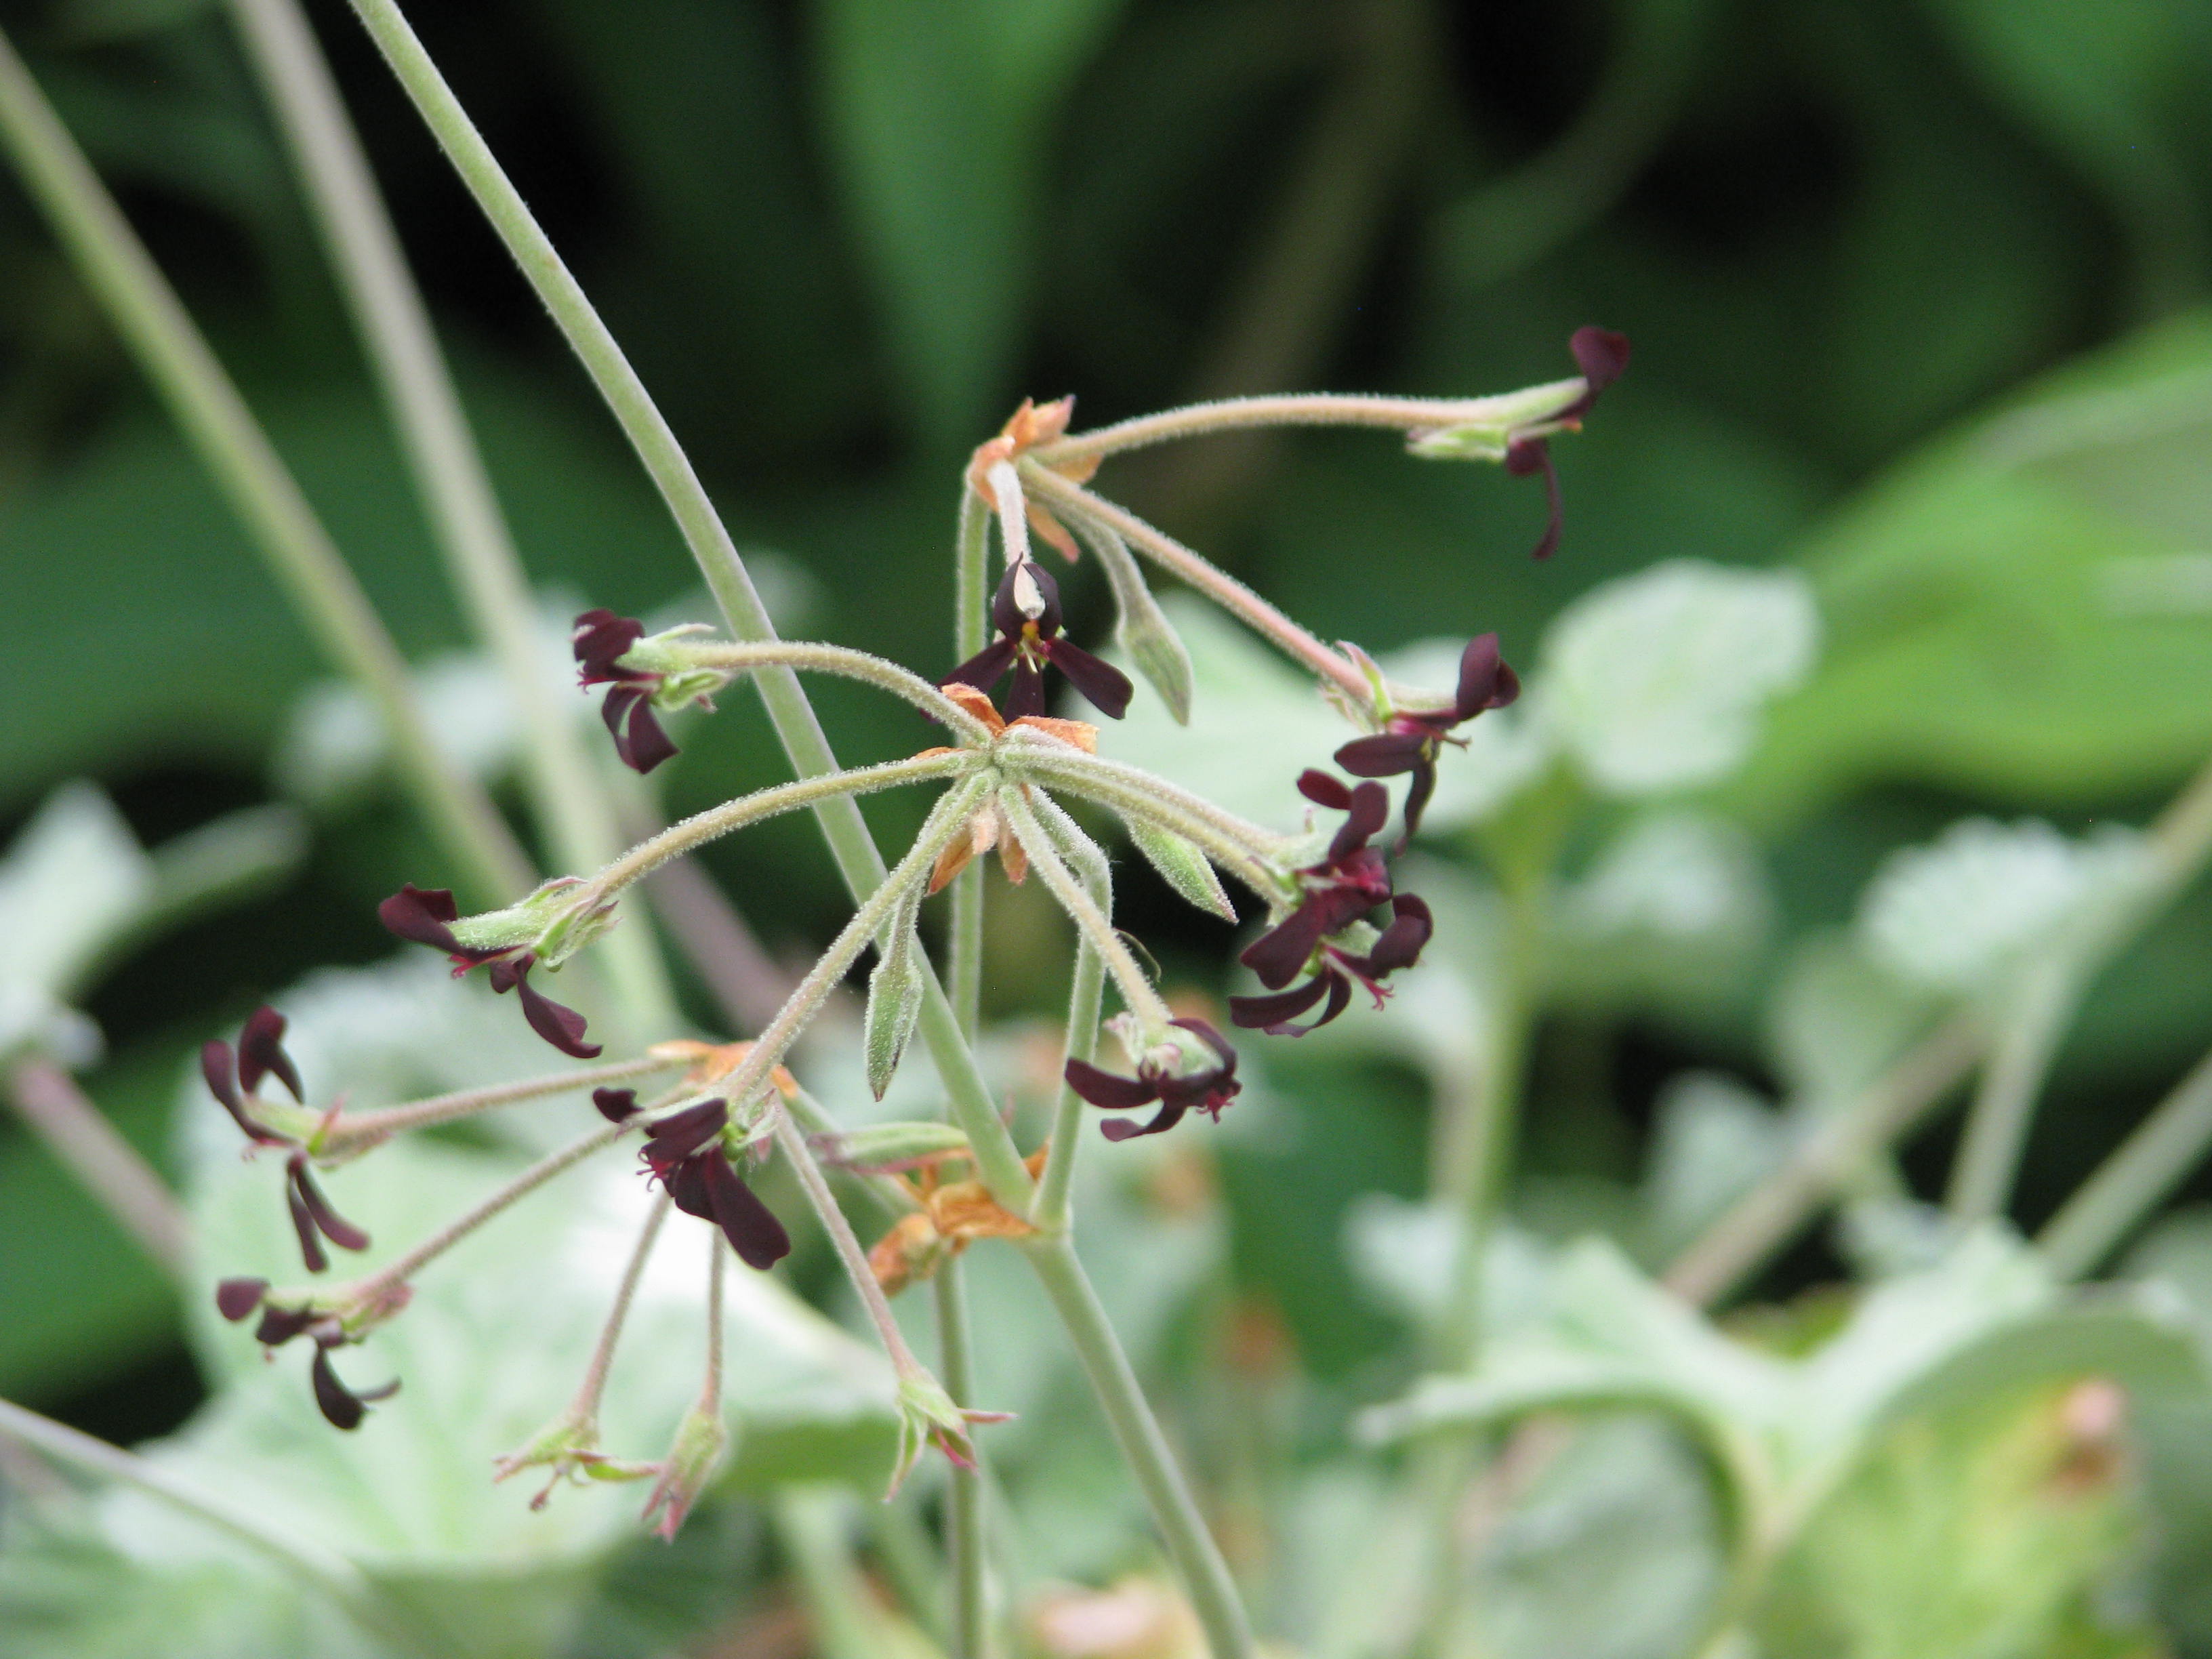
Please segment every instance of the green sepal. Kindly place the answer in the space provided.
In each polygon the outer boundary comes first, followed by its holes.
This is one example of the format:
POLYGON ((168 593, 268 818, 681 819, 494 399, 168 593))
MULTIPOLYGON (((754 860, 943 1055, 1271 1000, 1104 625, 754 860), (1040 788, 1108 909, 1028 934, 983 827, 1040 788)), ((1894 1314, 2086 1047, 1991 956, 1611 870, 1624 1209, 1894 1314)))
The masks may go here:
POLYGON ((922 891, 917 884, 896 907, 877 965, 871 975, 864 1024, 864 1054, 867 1083, 874 1097, 881 1100, 891 1081, 904 1049, 917 1024, 925 992, 915 923, 922 891))
POLYGON ((1194 696, 1194 670, 1187 648, 1150 590, 1137 561, 1123 539, 1108 526, 1087 523, 1079 526, 1109 578, 1118 611, 1116 638, 1133 662, 1158 692, 1176 723, 1188 726, 1194 696))
POLYGON ((885 1122, 814 1138, 814 1145, 824 1161, 835 1166, 878 1171, 905 1166, 942 1157, 970 1155, 972 1148, 966 1134, 956 1126, 939 1120, 885 1122))
POLYGON ((1132 814, 1125 819, 1133 842, 1147 861, 1182 898, 1200 909, 1233 924, 1239 919, 1212 866, 1201 850, 1189 840, 1132 814))

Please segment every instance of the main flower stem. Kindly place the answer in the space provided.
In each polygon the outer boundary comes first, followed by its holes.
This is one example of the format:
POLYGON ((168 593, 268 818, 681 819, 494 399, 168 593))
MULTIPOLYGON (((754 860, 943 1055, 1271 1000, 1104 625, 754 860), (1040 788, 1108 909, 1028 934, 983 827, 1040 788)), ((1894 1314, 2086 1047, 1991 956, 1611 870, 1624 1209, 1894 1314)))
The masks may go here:
POLYGON ((1212 1659, 1253 1659, 1253 1636, 1228 1565, 1215 1545, 1072 1244, 1066 1238, 1042 1233, 1017 1242, 1055 1307, 1124 1457, 1143 1492, 1166 1549, 1181 1576, 1207 1640, 1212 1659))
POLYGON ((531 864, 486 794, 439 749, 415 696, 405 662, 334 544, 207 343, 6 39, 0 33, 0 132, 30 192, 186 437, 246 526, 254 545, 329 659, 361 687, 386 726, 402 781, 473 893, 487 902, 503 902, 534 884, 531 864))
MULTIPOLYGON (((595 869, 621 851, 619 830, 570 710, 558 705, 543 662, 533 597, 422 300, 349 118, 299 0, 229 0, 230 11, 276 110, 450 575, 479 638, 491 648, 526 736, 523 760, 532 808, 561 868, 595 869)), ((681 1029, 681 1016, 649 928, 635 923, 609 940, 602 951, 633 1040, 643 1041, 681 1029)))

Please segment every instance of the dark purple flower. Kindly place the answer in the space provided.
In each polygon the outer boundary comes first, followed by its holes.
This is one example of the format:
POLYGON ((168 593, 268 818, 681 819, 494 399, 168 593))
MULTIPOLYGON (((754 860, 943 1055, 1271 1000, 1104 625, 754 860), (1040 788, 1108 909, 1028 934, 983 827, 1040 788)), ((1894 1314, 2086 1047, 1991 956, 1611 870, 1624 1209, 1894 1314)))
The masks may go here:
POLYGON ((1192 1074, 1180 1074, 1151 1060, 1140 1061, 1136 1079, 1123 1078, 1076 1058, 1067 1060, 1064 1073, 1067 1085, 1085 1102, 1108 1110, 1129 1110, 1157 1102, 1161 1109, 1141 1127, 1127 1120, 1114 1120, 1101 1125, 1104 1137, 1114 1142, 1168 1131, 1190 1110, 1201 1110, 1218 1121, 1219 1113, 1241 1091, 1235 1050, 1207 1021, 1194 1018, 1178 1018, 1170 1023, 1198 1036, 1217 1056, 1218 1064, 1192 1074))
POLYGON ((234 1054, 230 1044, 216 1038, 204 1044, 201 1058, 203 1076, 213 1095, 256 1146, 286 1148, 287 1203, 307 1267, 314 1273, 326 1271, 330 1262, 321 1243, 325 1238, 347 1250, 362 1251, 371 1243, 367 1234, 336 1212, 313 1177, 310 1152, 301 1141, 257 1121, 245 1104, 265 1076, 275 1076, 303 1106, 304 1093, 295 1066, 281 1045, 286 1018, 265 1005, 248 1018, 234 1054))
POLYGON ((994 595, 991 615, 1000 637, 951 672, 949 682, 966 684, 988 693, 1012 667, 1014 678, 1005 710, 1009 720, 1047 713, 1042 671, 1047 661, 1058 667, 1079 692, 1111 719, 1123 717, 1133 693, 1132 683, 1116 669, 1059 635, 1063 619, 1055 580, 1032 561, 1010 565, 994 595))
POLYGON ((397 1379, 373 1389, 355 1391, 340 1381, 329 1358, 331 1350, 349 1344, 342 1320, 334 1313, 305 1305, 291 1309, 264 1303, 268 1282, 248 1278, 222 1280, 216 1290, 217 1306, 225 1320, 240 1322, 258 1309, 262 1316, 255 1333, 255 1340, 270 1350, 304 1334, 310 1337, 315 1348, 310 1370, 311 1387, 319 1409, 333 1427, 349 1431, 357 1428, 366 1416, 368 1405, 392 1397, 401 1386, 397 1379))
POLYGON ((587 1024, 583 1015, 544 996, 529 984, 527 976, 537 958, 526 945, 479 950, 462 945, 449 926, 459 918, 458 906, 450 890, 420 890, 410 884, 379 904, 378 915, 384 927, 401 938, 445 951, 455 964, 455 976, 479 966, 488 967, 490 987, 497 994, 516 991, 529 1025, 546 1042, 573 1058, 591 1059, 601 1054, 602 1047, 583 1041, 587 1024))
POLYGON ((1275 995, 1231 998, 1231 1018, 1238 1026, 1261 1029, 1271 1035, 1300 1036, 1335 1018, 1348 1006, 1355 981, 1365 987, 1379 1004, 1386 993, 1380 981, 1396 969, 1413 965, 1433 929, 1427 906, 1413 895, 1396 895, 1383 856, 1368 844, 1388 820, 1389 799, 1382 784, 1367 781, 1353 787, 1310 768, 1297 780, 1300 792, 1318 805, 1347 813, 1322 860, 1297 872, 1305 895, 1297 910, 1244 950, 1239 957, 1275 995), (1360 955, 1327 940, 1388 901, 1394 906, 1394 919, 1370 951, 1360 955), (1321 1017, 1302 1028, 1289 1023, 1327 998, 1321 1017), (1304 984, 1285 990, 1302 974, 1310 974, 1304 984))
POLYGON ((1510 705, 1520 694, 1519 677, 1500 658, 1498 637, 1493 632, 1473 639, 1462 652, 1456 693, 1452 706, 1443 709, 1392 714, 1381 733, 1349 741, 1334 752, 1335 763, 1358 777, 1377 778, 1410 773, 1413 778, 1405 803, 1402 846, 1416 831, 1436 785, 1436 760, 1443 742, 1464 743, 1449 736, 1452 729, 1484 712, 1510 705))
POLYGON ((729 1117, 726 1100, 710 1097, 653 1123, 641 1156, 680 1211, 717 1224, 738 1257, 754 1269, 765 1271, 790 1252, 791 1243, 781 1223, 738 1174, 720 1138, 729 1117))
MULTIPOLYGON (((1632 346, 1625 335, 1595 326, 1583 326, 1571 336, 1570 346, 1583 374, 1586 387, 1581 396, 1545 421, 1545 431, 1579 428, 1583 418, 1603 391, 1621 376, 1628 362, 1632 346)), ((1535 559, 1547 558, 1556 550, 1562 529, 1561 506, 1558 479, 1546 434, 1531 433, 1509 436, 1503 465, 1510 475, 1524 477, 1540 472, 1546 482, 1548 513, 1547 527, 1533 552, 1535 559)))
POLYGON ((656 672, 620 665, 619 659, 645 635, 641 623, 599 608, 580 614, 574 626, 573 647, 582 685, 608 684, 601 711, 623 762, 644 775, 679 752, 658 721, 652 699, 663 678, 656 672))

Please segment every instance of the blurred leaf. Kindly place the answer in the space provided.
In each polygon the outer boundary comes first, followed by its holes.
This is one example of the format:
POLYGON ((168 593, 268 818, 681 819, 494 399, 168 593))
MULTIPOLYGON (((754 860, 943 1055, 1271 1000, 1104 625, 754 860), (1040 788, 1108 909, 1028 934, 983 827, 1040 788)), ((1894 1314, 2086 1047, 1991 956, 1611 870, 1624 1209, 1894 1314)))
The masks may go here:
POLYGON ((1713 783, 1740 767, 1757 743, 1763 705, 1802 682, 1813 668, 1820 629, 1810 592, 1795 572, 1754 573, 1676 559, 1607 585, 1578 600, 1558 618, 1546 635, 1541 667, 1542 715, 1595 787, 1607 793, 1634 797, 1713 783))
MULTIPOLYGON (((2212 1643, 2212 1397, 2153 1396, 2136 1402, 2137 1429, 2143 1444, 2142 1474, 2154 1508, 2160 1537, 2154 1572, 2160 1612, 2189 1652, 2212 1643)), ((2201 1331, 2212 1331, 2212 1212, 2199 1204, 2167 1216, 2128 1257, 2125 1277, 2168 1287, 2185 1297, 2201 1331)))
POLYGON ((1991 988, 2030 959, 2042 960, 2059 952, 2095 918, 2120 908, 2147 872, 2148 854, 2136 831, 2110 825, 2081 842, 2070 841, 2045 823, 2028 819, 2008 826, 1974 817, 1954 823, 1931 846, 1899 849, 1887 858, 1863 896, 1857 931, 1869 957, 1903 978, 1927 988, 1955 993, 1991 988))
POLYGON ((1850 1655, 1855 1659, 1952 1659, 1960 1655, 2021 1655, 2026 1659, 2154 1659, 2169 1650, 2128 1593, 2143 1524, 2115 1435, 2121 1395, 2112 1384, 2092 1382, 2069 1389, 2008 1389, 1894 1428, 1778 1566, 1751 1623, 1770 1653, 1850 1655))
POLYGON ((2000 797, 2081 802, 2165 785, 2212 749, 2212 611, 2175 573, 2200 554, 2212 512, 2201 483, 2212 463, 2212 317, 2197 314, 2137 337, 2051 377, 2017 404, 1938 442, 1873 487, 1808 540, 1800 554, 1819 592, 1831 642, 1814 682, 1774 708, 1766 744, 1729 798, 1769 823, 1787 821, 1875 779, 1905 779, 2000 797))
POLYGON ((1791 1093, 1821 1106, 1839 1105, 1870 1082, 1925 1028, 1934 1005, 1932 1000, 1869 957, 1857 936, 1823 930, 1802 937, 1778 975, 1767 1008, 1768 1048, 1791 1093))
POLYGON ((1642 1194, 1645 1210, 1644 1259, 1663 1263, 1692 1241, 1733 1201, 1748 1190, 1786 1155, 1792 1136, 1770 1103, 1733 1080, 1713 1073, 1690 1072, 1668 1079, 1656 1105, 1656 1125, 1642 1194))
POLYGON ((921 9, 896 0, 823 0, 817 6, 825 115, 916 424, 933 449, 954 450, 988 435, 995 403, 1010 399, 1012 374, 1030 308, 1029 276, 1039 228, 1038 195, 1054 154, 1056 114, 1064 92, 1114 18, 1117 0, 1032 0, 1018 6, 968 0, 921 9))
POLYGON ((0 866, 0 935, 9 941, 0 964, 0 1056, 28 1042, 49 1048, 65 1060, 82 1064, 96 1056, 100 1037, 89 1020, 65 1005, 82 988, 83 976, 115 937, 128 928, 154 888, 153 864, 105 793, 91 784, 78 782, 55 792, 21 833, 0 866))

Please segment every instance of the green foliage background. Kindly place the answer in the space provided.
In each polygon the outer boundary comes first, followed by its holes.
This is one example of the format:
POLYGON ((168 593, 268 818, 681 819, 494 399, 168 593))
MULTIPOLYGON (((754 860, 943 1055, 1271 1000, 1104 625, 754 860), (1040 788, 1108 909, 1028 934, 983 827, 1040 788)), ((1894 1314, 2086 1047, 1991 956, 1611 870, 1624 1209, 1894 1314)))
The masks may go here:
MULTIPOLYGON (((1599 321, 1636 340, 1635 366, 1583 437, 1559 446, 1568 510, 1563 553, 1533 565, 1539 492, 1489 470, 1415 466, 1371 437, 1305 435, 1129 464, 1116 490, 1324 633, 1374 648, 1496 628, 1518 662, 1564 605, 1599 582, 1671 556, 1805 568, 1830 632, 1823 668, 1717 800, 1758 836, 1778 883, 1784 937, 1841 921, 1881 854, 1968 811, 2140 820, 2212 746, 2212 4, 2191 0, 1623 0, 1491 5, 1401 0, 491 0, 416 9, 417 25, 661 401, 738 534, 806 574, 807 631, 944 670, 956 465, 1020 396, 1076 393, 1085 425, 1200 396, 1298 386, 1472 394, 1562 374, 1570 330, 1599 321), (2149 610, 2104 605, 2115 562, 2169 579, 2149 610)), ((295 695, 320 672, 308 645, 17 190, 0 180, 0 820, 18 821, 65 778, 100 779, 149 843, 270 795, 270 757, 295 695)), ((199 0, 6 0, 0 15, 230 364, 409 651, 461 644, 455 611, 275 142, 220 13, 199 0)), ((691 588, 681 546, 523 286, 338 4, 313 7, 444 331, 534 579, 632 613, 691 588)), ((111 1051, 87 1086, 159 1157, 179 1058, 210 1030, 313 965, 381 957, 368 908, 403 869, 428 884, 440 860, 391 800, 331 808, 287 887, 134 957, 91 998, 111 1051)), ((125 1440, 181 1421, 201 1389, 167 1294, 120 1237, 11 1125, 0 1125, 0 1391, 125 1440)), ((1297 1069, 1302 1152, 1256 1141, 1223 1156, 1235 1279, 1276 1305, 1311 1373, 1348 1388, 1395 1340, 1342 1267, 1337 1238, 1356 1194, 1419 1189, 1419 1094, 1400 1073, 1339 1058, 1297 1069)), ((2212 1036, 2212 906, 2197 896, 2102 982, 2069 1047, 2028 1157, 2018 1218, 2039 1220, 2212 1036)), ((1540 1197, 1633 1174, 1661 1082, 1692 1064, 1762 1073, 1749 1002, 1685 1019, 1629 1010, 1559 1018, 1540 1032, 1523 1173, 1540 1197)), ((823 938, 839 899, 804 825, 779 825, 715 852, 727 889, 773 946, 823 938)), ((742 696, 692 732, 668 804, 682 811, 781 775, 766 729, 742 696)), ((1228 937, 1139 887, 1129 915, 1175 979, 1218 988, 1228 937)), ((1049 930, 1012 927, 1000 946, 1000 1014, 1052 1008, 1049 930)), ((824 712, 851 763, 913 748, 902 714, 831 689, 824 712)), ((1809 1245, 1769 1285, 1790 1290, 1834 1268, 1809 1245)), ((1103 585, 1073 576, 1070 611, 1097 626, 1103 585)))

